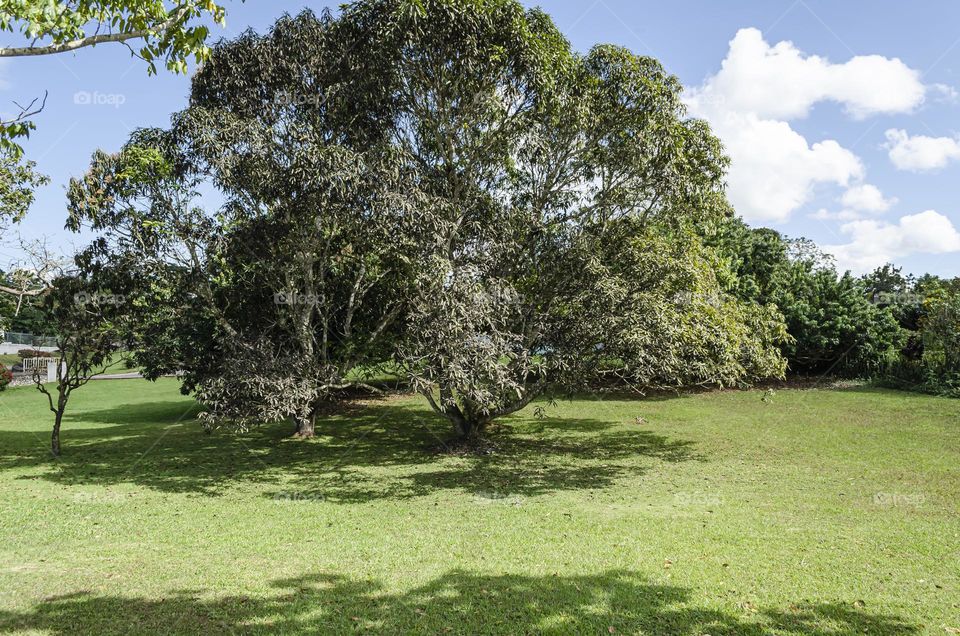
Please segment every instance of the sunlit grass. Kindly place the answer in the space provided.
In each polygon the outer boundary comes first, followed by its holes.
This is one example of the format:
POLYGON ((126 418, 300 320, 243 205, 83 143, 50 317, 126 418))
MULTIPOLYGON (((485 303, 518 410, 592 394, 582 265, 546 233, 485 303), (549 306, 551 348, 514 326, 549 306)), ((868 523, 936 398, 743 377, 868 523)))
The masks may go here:
POLYGON ((0 633, 408 633, 880 634, 943 633, 960 626, 960 401, 871 389, 780 391, 765 403, 760 392, 708 393, 668 399, 560 401, 537 420, 531 408, 492 431, 500 451, 476 458, 435 454, 449 431, 416 397, 359 402, 322 423, 316 441, 289 440, 290 426, 274 425, 240 437, 223 431, 206 435, 194 419, 197 409, 172 380, 91 383, 76 393, 62 435, 65 455, 56 461, 47 453, 49 417, 35 389, 17 388, 0 395, 0 633))

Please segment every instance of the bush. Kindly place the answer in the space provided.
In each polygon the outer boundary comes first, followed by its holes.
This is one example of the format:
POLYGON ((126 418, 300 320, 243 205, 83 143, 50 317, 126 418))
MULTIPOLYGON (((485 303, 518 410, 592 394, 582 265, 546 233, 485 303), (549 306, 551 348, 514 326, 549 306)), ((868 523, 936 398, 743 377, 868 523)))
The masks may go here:
POLYGON ((54 356, 51 352, 48 352, 32 349, 22 349, 18 350, 17 354, 21 359, 38 358, 46 358, 54 356))
POLYGON ((781 347, 792 373, 804 375, 828 375, 836 377, 875 377, 896 360, 907 343, 908 333, 900 327, 890 310, 879 307, 871 302, 864 282, 846 273, 838 273, 831 258, 806 239, 791 240, 770 229, 752 229, 734 219, 716 240, 721 252, 732 262, 736 277, 730 284, 732 292, 743 300, 754 301, 762 305, 776 305, 784 316, 791 339, 781 347))
POLYGON ((960 372, 950 372, 944 373, 929 368, 920 360, 912 360, 902 359, 890 365, 886 371, 876 382, 879 386, 948 397, 960 398, 960 372))
POLYGON ((12 372, 7 369, 4 365, 0 364, 0 392, 6 390, 7 386, 12 382, 13 378, 12 372))

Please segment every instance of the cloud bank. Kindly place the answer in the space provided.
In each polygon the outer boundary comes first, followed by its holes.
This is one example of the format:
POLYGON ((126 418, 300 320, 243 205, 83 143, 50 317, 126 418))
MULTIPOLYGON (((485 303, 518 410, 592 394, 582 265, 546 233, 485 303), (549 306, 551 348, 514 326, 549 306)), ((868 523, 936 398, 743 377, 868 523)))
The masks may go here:
POLYGON ((789 125, 790 120, 806 117, 818 102, 840 103, 849 116, 859 120, 877 114, 909 113, 922 104, 927 90, 918 72, 897 59, 873 55, 854 57, 843 63, 832 63, 824 57, 802 53, 792 42, 767 43, 758 29, 741 29, 732 40, 719 72, 684 96, 692 115, 706 119, 723 141, 733 161, 728 180, 731 201, 745 220, 759 222, 783 222, 812 198, 817 185, 857 186, 866 174, 862 161, 832 138, 811 143, 789 125))

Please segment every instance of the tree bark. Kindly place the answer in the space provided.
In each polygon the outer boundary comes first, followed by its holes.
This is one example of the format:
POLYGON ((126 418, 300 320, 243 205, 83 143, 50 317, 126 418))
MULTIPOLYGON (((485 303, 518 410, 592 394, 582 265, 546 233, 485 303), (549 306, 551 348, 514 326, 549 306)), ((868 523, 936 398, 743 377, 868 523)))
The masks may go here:
POLYGON ((308 416, 297 418, 296 423, 297 424, 296 429, 295 436, 301 438, 313 438, 315 435, 316 411, 312 411, 308 416))
POLYGON ((315 437, 315 428, 317 419, 321 411, 323 404, 323 400, 317 400, 311 407, 309 414, 305 417, 296 419, 296 431, 295 436, 302 438, 311 438, 315 437))
POLYGON ((464 440, 477 440, 482 437, 488 422, 481 419, 461 418, 455 424, 459 436, 464 440))
POLYGON ((52 433, 51 440, 51 452, 55 457, 59 457, 61 453, 60 439, 59 435, 62 421, 63 411, 61 410, 55 413, 55 422, 52 433))

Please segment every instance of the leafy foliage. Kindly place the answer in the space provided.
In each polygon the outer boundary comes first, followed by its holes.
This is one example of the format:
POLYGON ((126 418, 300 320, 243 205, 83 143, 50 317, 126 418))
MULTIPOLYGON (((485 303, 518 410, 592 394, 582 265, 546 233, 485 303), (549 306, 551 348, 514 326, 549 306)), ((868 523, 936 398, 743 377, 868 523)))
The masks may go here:
POLYGON ((808 240, 788 240, 770 229, 751 229, 738 220, 732 220, 712 241, 731 262, 737 277, 730 285, 736 296, 764 304, 775 304, 786 318, 787 329, 792 339, 782 344, 792 372, 804 374, 826 374, 844 377, 870 377, 878 374, 897 358, 905 344, 907 335, 900 327, 891 312, 872 298, 873 294, 864 282, 847 273, 839 275, 830 259, 808 240))
POLYGON ((198 180, 186 174, 176 162, 177 148, 169 133, 154 129, 136 131, 120 153, 95 152, 89 170, 83 178, 72 180, 68 189, 68 228, 77 231, 85 228, 95 232, 97 239, 78 257, 84 269, 125 298, 120 326, 125 340, 147 377, 153 378, 185 368, 188 360, 202 360, 208 341, 192 339, 205 327, 208 315, 201 308, 212 293, 206 258, 206 246, 216 238, 217 223, 193 204, 198 180))
POLYGON ((523 407, 548 387, 575 390, 612 377, 637 385, 706 383, 725 384, 781 373, 781 361, 772 344, 784 335, 774 311, 742 305, 720 293, 716 277, 719 264, 701 245, 693 228, 718 222, 728 212, 721 186, 727 160, 705 123, 684 118, 680 84, 655 61, 614 46, 598 46, 585 57, 577 56, 546 15, 506 0, 494 2, 357 2, 344 12, 344 23, 387 24, 387 29, 352 30, 361 50, 381 52, 381 103, 394 105, 388 122, 392 137, 419 170, 418 188, 428 199, 438 227, 430 266, 423 269, 398 357, 417 389, 465 436, 476 434, 491 420, 523 407), (683 294, 718 302, 676 301, 683 294))
POLYGON ((878 280, 894 279, 898 291, 889 293, 883 299, 889 303, 890 310, 909 334, 909 340, 899 360, 890 366, 882 378, 885 383, 902 388, 960 397, 960 279, 944 280, 928 275, 916 279, 901 276, 897 270, 889 266, 864 278, 876 285, 878 280))
POLYGON ((782 374, 785 365, 776 345, 786 338, 781 317, 772 306, 739 300, 722 289, 731 274, 700 236, 729 215, 722 184, 727 161, 705 123, 685 118, 680 84, 655 61, 616 47, 598 46, 587 56, 576 55, 546 15, 513 1, 365 0, 346 6, 339 17, 309 13, 281 19, 267 35, 247 34, 218 46, 194 81, 190 109, 175 117, 172 132, 141 131, 119 155, 96 154, 87 176, 70 184, 71 227, 87 224, 102 235, 85 259, 104 272, 123 271, 137 307, 164 305, 155 318, 135 318, 138 345, 162 365, 178 364, 215 423, 294 419, 301 434, 310 434, 321 406, 358 381, 350 373, 393 359, 432 406, 466 436, 479 433, 490 420, 521 408, 543 392, 593 389, 614 382, 636 385, 734 384, 782 374), (208 177, 228 201, 214 217, 192 208, 197 184, 208 177))
POLYGON ((185 74, 190 57, 199 62, 209 57, 209 49, 204 43, 209 31, 207 27, 193 22, 207 14, 218 24, 224 24, 225 10, 211 0, 178 0, 172 3, 161 0, 99 0, 57 4, 39 0, 5 0, 0 7, 0 31, 20 33, 26 42, 24 46, 0 48, 0 57, 54 54, 109 42, 123 42, 133 39, 144 39, 143 46, 135 53, 147 62, 149 73, 156 73, 156 60, 162 60, 169 70, 185 74))
POLYGON ((49 178, 36 172, 36 166, 34 162, 23 159, 21 153, 13 149, 0 147, 0 231, 4 230, 9 223, 20 221, 34 201, 34 190, 39 187, 49 182, 49 178))
MULTIPOLYGON (((173 134, 142 130, 119 155, 96 154, 87 177, 70 185, 72 228, 88 225, 102 234, 89 256, 93 263, 123 265, 133 303, 131 342, 150 377, 185 369, 185 389, 195 390, 208 409, 204 415, 211 425, 227 421, 242 427, 252 423, 293 417, 301 434, 310 435, 321 404, 358 382, 350 372, 388 359, 413 278, 410 272, 429 228, 417 227, 422 216, 399 182, 407 178, 395 153, 386 148, 348 142, 337 118, 318 113, 316 100, 290 98, 307 90, 308 72, 329 73, 321 45, 310 58, 313 66, 264 67, 259 72, 233 63, 238 59, 285 60, 284 51, 263 51, 273 40, 249 35, 222 47, 195 81, 194 107, 180 116, 173 134), (197 181, 209 175, 229 199, 221 213, 212 217, 191 206, 197 181), (259 108, 246 108, 252 96, 266 100, 259 108)), ((275 32, 295 27, 291 20, 281 20, 275 32)))
MULTIPOLYGON (((198 63, 208 59, 210 50, 205 43, 210 28, 200 23, 202 18, 209 17, 217 24, 225 24, 225 9, 211 0, 85 0, 78 2, 54 2, 47 0, 3 0, 0 4, 0 32, 18 33, 23 39, 22 45, 0 47, 0 58, 46 55, 68 53, 86 47, 109 43, 121 43, 128 47, 133 55, 145 61, 150 74, 156 73, 158 60, 170 71, 186 74, 191 57, 198 63), (134 50, 129 43, 135 40, 143 41, 138 50, 134 50)), ((19 161, 22 150, 16 140, 27 137, 36 126, 30 118, 44 109, 46 95, 41 104, 39 97, 20 109, 19 113, 0 122, 0 153, 10 153, 19 161)), ((13 183, 30 183, 25 180, 13 183)))

